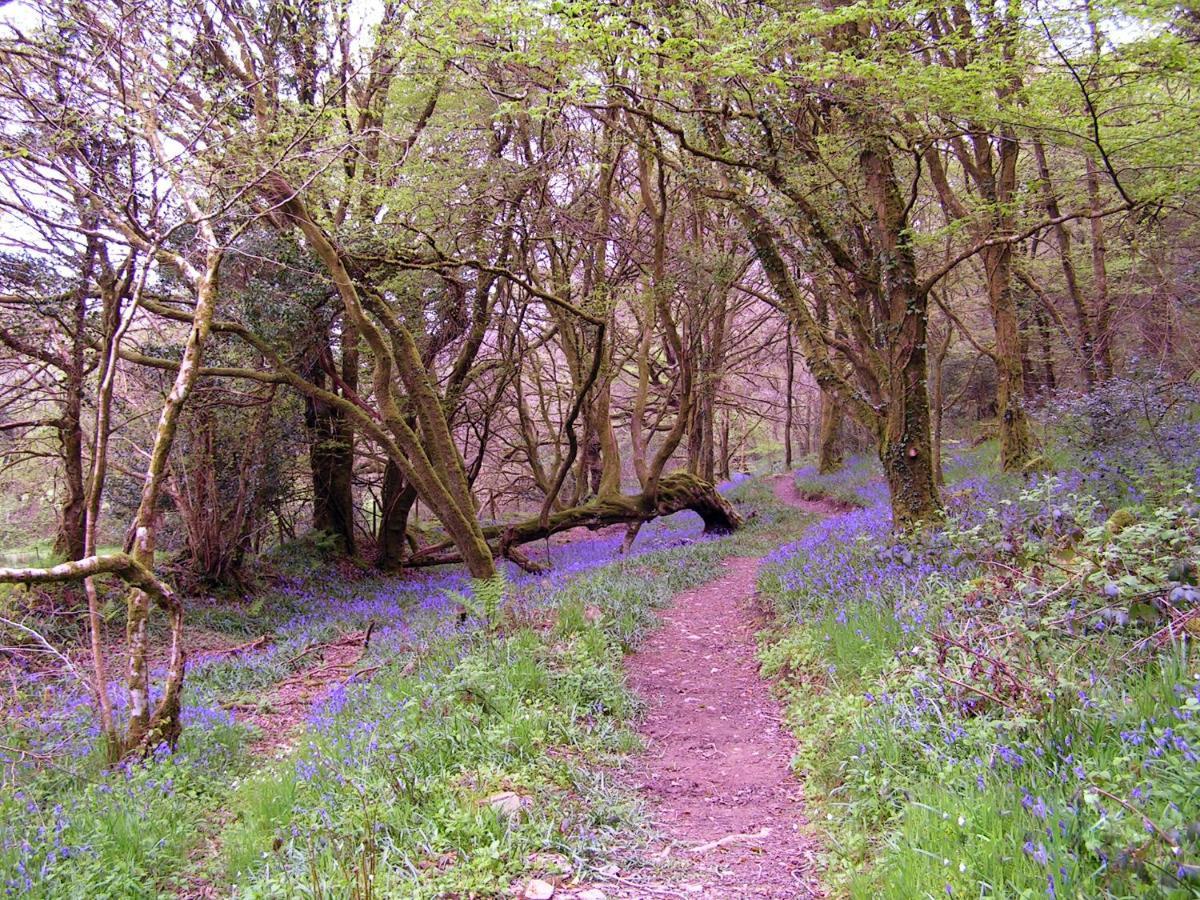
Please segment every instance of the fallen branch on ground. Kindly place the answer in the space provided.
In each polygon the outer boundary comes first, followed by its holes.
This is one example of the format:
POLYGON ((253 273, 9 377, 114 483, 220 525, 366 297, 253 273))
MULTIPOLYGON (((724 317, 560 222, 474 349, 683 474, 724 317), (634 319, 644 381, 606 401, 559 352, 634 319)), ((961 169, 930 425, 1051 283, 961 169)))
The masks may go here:
POLYGON ((758 840, 768 837, 771 831, 770 827, 765 827, 756 833, 743 833, 731 834, 719 839, 691 848, 685 851, 691 853, 704 853, 729 844, 747 840, 758 840))
MULTIPOLYGON (((663 477, 655 494, 622 495, 618 494, 598 496, 581 505, 554 513, 544 521, 538 516, 515 524, 484 527, 483 533, 496 557, 513 559, 519 566, 535 572, 541 565, 516 552, 516 547, 576 528, 598 529, 611 525, 644 522, 685 510, 691 510, 701 516, 706 533, 722 533, 736 530, 744 523, 741 515, 710 483, 688 472, 680 471, 663 477)), ((438 565, 461 562, 461 556, 451 542, 443 542, 414 551, 404 563, 411 567, 438 565)))
POLYGON ((247 652, 258 649, 269 644, 272 639, 272 635, 265 634, 255 639, 237 646, 217 651, 205 655, 206 660, 210 661, 238 655, 247 652))

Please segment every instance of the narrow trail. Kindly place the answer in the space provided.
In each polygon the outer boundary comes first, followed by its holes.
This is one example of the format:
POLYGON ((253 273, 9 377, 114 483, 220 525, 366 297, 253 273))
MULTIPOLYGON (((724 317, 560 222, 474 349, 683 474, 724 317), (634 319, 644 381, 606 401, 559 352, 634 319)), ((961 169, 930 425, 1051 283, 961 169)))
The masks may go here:
MULTIPOLYGON (((801 785, 790 769, 795 743, 782 721, 781 709, 758 672, 755 636, 765 622, 755 594, 759 558, 730 558, 720 579, 678 595, 662 616, 662 624, 627 662, 630 684, 649 709, 641 731, 649 747, 634 769, 640 792, 650 807, 652 821, 664 838, 656 854, 663 870, 627 877, 605 887, 611 897, 694 896, 709 898, 802 898, 822 896, 816 869, 816 843, 807 826, 801 785)), ((774 480, 776 495, 784 502, 817 514, 831 512, 824 503, 798 499, 787 476, 774 480)))

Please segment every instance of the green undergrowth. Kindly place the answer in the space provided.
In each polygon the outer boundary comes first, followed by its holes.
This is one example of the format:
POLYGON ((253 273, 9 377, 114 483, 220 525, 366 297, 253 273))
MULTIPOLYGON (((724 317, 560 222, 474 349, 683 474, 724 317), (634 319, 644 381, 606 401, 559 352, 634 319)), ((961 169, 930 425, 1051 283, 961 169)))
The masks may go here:
POLYGON ((224 806, 230 821, 219 836, 220 854, 208 865, 207 877, 245 897, 307 896, 412 897, 498 893, 520 874, 586 869, 638 821, 628 796, 613 786, 605 768, 638 745, 632 725, 637 709, 623 682, 621 660, 652 622, 654 610, 679 591, 712 578, 729 548, 726 542, 703 542, 612 564, 578 575, 554 593, 548 606, 514 613, 521 597, 510 595, 493 628, 446 632, 413 653, 380 652, 372 678, 336 692, 315 712, 296 752, 239 783, 224 806))
MULTIPOLYGON (((898 540, 889 534, 885 504, 822 521, 799 542, 772 557, 759 579, 779 616, 760 646, 764 672, 775 681, 801 745, 795 763, 827 847, 830 882, 836 894, 858 898, 979 897, 1200 897, 1200 663, 1192 647, 1195 564, 1200 556, 1200 514, 1191 472, 1134 476, 1119 492, 1093 474, 1070 471, 1027 479, 996 476, 981 453, 948 462, 948 525, 937 532, 898 540)), ((835 479, 839 494, 869 497, 869 466, 835 479)))
POLYGON ((748 479, 730 492, 744 510, 756 510, 747 527, 718 541, 680 538, 674 548, 612 561, 571 575, 524 579, 499 593, 420 591, 396 580, 329 571, 327 580, 285 582, 242 600, 196 601, 189 606, 189 622, 239 643, 267 633, 274 639, 263 650, 197 663, 187 681, 184 737, 177 753, 148 764, 107 771, 92 736, 87 696, 54 706, 35 683, 23 686, 0 730, 0 759, 6 767, 0 805, 0 890, 28 897, 154 897, 206 882, 222 894, 249 897, 396 897, 492 895, 504 891, 515 877, 569 869, 582 874, 619 846, 626 851, 645 831, 630 795, 614 786, 611 768, 637 747, 635 701, 624 686, 621 664, 673 594, 716 577, 723 557, 763 553, 798 531, 806 518, 775 503, 769 485, 748 479), (273 687, 292 673, 322 665, 321 644, 374 621, 378 626, 357 678, 316 706, 293 750, 280 760, 255 757, 249 747, 264 735, 233 722, 227 711, 232 706, 269 712, 273 687), (450 609, 461 602, 472 620, 459 628, 450 609))
MULTIPOLYGON (((441 625, 418 631, 380 632, 359 668, 369 675, 335 691, 314 710, 295 753, 265 764, 247 753, 254 731, 227 721, 191 723, 175 756, 107 772, 88 739, 50 757, 5 753, 21 767, 7 772, 0 800, 0 873, 10 894, 33 897, 149 897, 167 894, 197 878, 240 896, 388 897, 499 892, 517 873, 583 867, 638 818, 628 796, 614 787, 606 766, 637 747, 634 700, 624 686, 620 663, 674 593, 714 577, 730 542, 704 541, 618 561, 582 573, 549 590, 536 578, 475 612, 491 620, 460 628, 443 615, 441 625)), ((328 624, 285 639, 283 650, 201 667, 188 682, 190 702, 265 696, 270 686, 299 667, 293 651, 330 636, 328 624)), ((78 717, 61 722, 65 742, 80 723, 78 717)), ((25 738, 5 725, 0 738, 17 743, 25 738)), ((255 617, 242 634, 258 631, 267 614, 255 617)), ((350 612, 340 628, 361 626, 350 612)))
MULTIPOLYGON (((150 765, 137 764, 106 772, 98 753, 91 751, 78 755, 60 754, 51 762, 39 757, 36 775, 6 771, 4 789, 0 791, 0 881, 6 896, 64 898, 147 898, 160 896, 197 842, 196 822, 219 806, 226 795, 229 781, 250 771, 245 729, 232 725, 218 724, 186 731, 175 754, 162 756, 150 765)), ((3 735, 7 758, 30 762, 9 742, 21 737, 6 731, 3 735)))

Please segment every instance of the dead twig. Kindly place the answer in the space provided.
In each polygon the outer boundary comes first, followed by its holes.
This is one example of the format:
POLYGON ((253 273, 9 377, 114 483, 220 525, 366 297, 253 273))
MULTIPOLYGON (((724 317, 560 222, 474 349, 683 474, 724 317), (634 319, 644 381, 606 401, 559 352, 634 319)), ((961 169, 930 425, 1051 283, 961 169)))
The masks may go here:
POLYGON ((741 833, 731 834, 716 840, 691 848, 685 851, 691 853, 704 853, 728 844, 748 840, 758 840, 768 837, 771 831, 770 827, 765 827, 756 833, 741 833))
POLYGON ((259 649, 270 643, 272 639, 272 635, 264 634, 258 638, 234 647, 205 654, 204 658, 209 661, 235 656, 247 652, 259 649))
POLYGON ((1121 657, 1121 661, 1127 661, 1134 654, 1144 650, 1153 645, 1161 646, 1169 640, 1174 639, 1179 631, 1186 630, 1190 622, 1194 620, 1200 622, 1200 608, 1196 608, 1169 619, 1167 624, 1152 634, 1135 642, 1127 653, 1121 657))
POLYGON ((958 680, 944 673, 940 673, 940 677, 967 690, 972 691, 1014 712, 1018 711, 1017 707, 982 689, 967 683, 958 680))
POLYGON ((74 677, 82 684, 90 687, 89 682, 83 678, 69 658, 52 646, 46 638, 35 630, 18 622, 0 616, 0 622, 16 629, 31 636, 38 645, 47 653, 53 656, 62 662, 70 673, 74 677))
POLYGON ((363 641, 364 651, 369 642, 374 625, 373 621, 365 632, 354 632, 340 637, 334 640, 322 643, 311 643, 299 652, 287 660, 285 665, 290 666, 309 654, 318 650, 326 650, 338 647, 350 645, 363 641))
POLYGON ((1158 837, 1168 844, 1174 851, 1178 851, 1180 845, 1170 838, 1167 833, 1143 812, 1120 797, 1101 788, 1094 783, 1089 781, 1088 786, 1100 794, 1118 803, 1128 811, 1139 817, 1145 825, 1158 837))

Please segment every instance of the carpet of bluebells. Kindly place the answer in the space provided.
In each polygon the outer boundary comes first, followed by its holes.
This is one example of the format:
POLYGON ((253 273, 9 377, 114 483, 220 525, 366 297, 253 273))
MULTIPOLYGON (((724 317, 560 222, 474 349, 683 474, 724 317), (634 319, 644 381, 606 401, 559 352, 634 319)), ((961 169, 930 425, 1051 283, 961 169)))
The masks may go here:
MULTIPOLYGON (((151 763, 104 769, 89 691, 81 678, 59 669, 10 669, 0 737, 0 890, 10 897, 153 897, 189 884, 235 885, 242 896, 434 896, 445 891, 497 890, 541 853, 543 868, 582 864, 631 812, 603 780, 594 788, 589 761, 632 748, 632 704, 620 676, 620 658, 671 594, 712 575, 722 552, 702 535, 699 517, 685 513, 644 526, 629 554, 619 558, 620 532, 526 548, 550 570, 536 575, 509 569, 496 585, 475 585, 458 569, 382 579, 326 567, 275 578, 273 588, 241 604, 192 604, 191 620, 238 643, 268 632, 274 639, 264 647, 240 654, 200 653, 189 659, 182 740, 174 754, 162 749, 151 763), (322 644, 374 623, 372 642, 358 669, 368 673, 319 697, 294 751, 279 759, 257 758, 249 749, 260 734, 235 719, 233 709, 269 709, 271 688, 290 675, 319 664, 322 644), (487 797, 515 794, 494 808, 487 797)), ((118 683, 111 692, 119 716, 126 700, 118 683)))
POLYGON ((789 717, 803 745, 797 762, 828 838, 832 879, 854 897, 1200 897, 1200 663, 1191 643, 1200 632, 1200 590, 1195 587, 1200 551, 1200 430, 1188 416, 1167 417, 1138 433, 1137 422, 1101 431, 1101 447, 1079 437, 1098 415, 1094 396, 1060 407, 1055 426, 1071 440, 1047 439, 1047 455, 1025 475, 999 475, 990 446, 946 455, 945 525, 900 540, 892 534, 886 491, 871 461, 856 457, 837 475, 796 472, 797 486, 810 496, 828 495, 854 508, 823 520, 771 556, 759 579, 780 613, 781 627, 763 647, 764 664, 789 697, 789 717))

